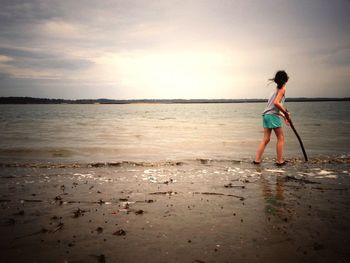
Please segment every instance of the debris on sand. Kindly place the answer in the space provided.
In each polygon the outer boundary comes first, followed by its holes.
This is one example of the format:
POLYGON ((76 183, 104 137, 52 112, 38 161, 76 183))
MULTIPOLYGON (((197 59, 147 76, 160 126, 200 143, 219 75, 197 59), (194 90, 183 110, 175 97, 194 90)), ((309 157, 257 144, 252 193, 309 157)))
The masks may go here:
POLYGON ((350 188, 345 188, 347 187, 343 188, 339 188, 327 187, 312 187, 311 189, 319 190, 324 191, 328 190, 333 191, 348 191, 350 188))
POLYGON ((97 233, 100 234, 103 232, 103 228, 101 227, 97 227, 96 230, 97 233))
POLYGON ((171 178, 168 180, 160 183, 168 185, 169 183, 173 183, 175 181, 171 178))
POLYGON ((79 208, 73 212, 73 218, 77 218, 84 215, 85 212, 88 212, 85 210, 83 210, 79 208))
POLYGON ((43 200, 37 199, 24 199, 20 201, 27 202, 43 202, 43 200))
POLYGON ((136 201, 134 202, 137 203, 152 203, 156 201, 151 199, 147 199, 143 201, 142 200, 136 201))
POLYGON ((144 210, 141 209, 134 212, 136 213, 134 214, 139 215, 144 213, 144 210))
POLYGON ((64 203, 61 196, 59 195, 55 197, 54 200, 54 201, 60 205, 62 205, 64 203))
POLYGON ((225 196, 234 197, 235 197, 241 200, 242 201, 246 199, 244 197, 231 194, 227 194, 212 192, 193 192, 193 194, 211 195, 225 196))
POLYGON ((171 191, 167 191, 165 192, 158 192, 148 193, 151 195, 169 195, 169 196, 177 194, 177 192, 171 191))
POLYGON ((235 187, 244 189, 245 187, 246 186, 238 185, 234 185, 231 183, 224 185, 225 188, 234 188, 235 187))
POLYGON ((126 231, 122 229, 120 229, 116 231, 112 234, 114 235, 121 236, 125 236, 126 235, 126 231))
POLYGON ((92 163, 88 165, 90 166, 88 167, 95 167, 95 168, 107 166, 106 165, 105 163, 92 163))
POLYGON ((196 159, 202 164, 207 164, 211 161, 209 159, 196 159))
POLYGON ((295 178, 297 177, 287 175, 287 176, 284 177, 284 180, 287 182, 297 182, 303 184, 321 184, 318 182, 310 181, 310 180, 303 178, 295 178))
POLYGON ((59 224, 58 222, 58 225, 52 230, 48 232, 54 233, 62 229, 64 225, 61 221, 59 224))

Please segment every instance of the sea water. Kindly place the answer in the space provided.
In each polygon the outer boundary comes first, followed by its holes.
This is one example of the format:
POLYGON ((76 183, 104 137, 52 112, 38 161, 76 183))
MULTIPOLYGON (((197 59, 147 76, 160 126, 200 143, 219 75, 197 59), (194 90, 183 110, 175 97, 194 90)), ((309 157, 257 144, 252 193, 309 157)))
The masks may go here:
MULTIPOLYGON (((0 105, 0 162, 12 161, 23 162, 30 161, 87 162, 131 161, 160 161, 169 160, 210 159, 240 160, 245 158, 252 159, 263 134, 261 115, 266 103, 204 103, 202 104, 99 104, 80 105, 76 104, 40 105, 0 105)), ((350 151, 350 102, 289 102, 285 104, 290 111, 293 122, 303 141, 309 157, 335 155, 348 155, 350 151)), ((292 130, 284 124, 286 140, 285 151, 286 158, 302 158, 302 153, 298 142, 292 130)), ((264 156, 274 158, 276 138, 273 134, 264 156)))

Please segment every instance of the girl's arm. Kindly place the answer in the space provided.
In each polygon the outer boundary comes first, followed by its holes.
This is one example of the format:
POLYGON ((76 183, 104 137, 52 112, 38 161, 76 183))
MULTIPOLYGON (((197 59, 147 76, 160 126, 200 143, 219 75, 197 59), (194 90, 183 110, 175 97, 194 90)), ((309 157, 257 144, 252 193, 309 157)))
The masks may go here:
POLYGON ((288 112, 283 106, 280 102, 285 93, 285 89, 284 87, 280 89, 279 89, 276 97, 274 101, 274 105, 280 110, 287 119, 289 118, 289 114, 288 112))

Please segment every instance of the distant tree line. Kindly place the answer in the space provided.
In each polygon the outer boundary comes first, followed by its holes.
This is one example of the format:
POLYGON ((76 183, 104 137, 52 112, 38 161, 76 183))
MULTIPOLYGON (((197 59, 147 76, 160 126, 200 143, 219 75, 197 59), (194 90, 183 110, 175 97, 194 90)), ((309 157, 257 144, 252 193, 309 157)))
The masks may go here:
MULTIPOLYGON (((143 103, 160 103, 165 104, 188 103, 253 103, 266 102, 266 99, 139 99, 125 100, 103 99, 80 99, 76 100, 58 99, 41 98, 25 97, 0 97, 0 104, 120 104, 143 103)), ((301 102, 324 101, 350 101, 350 97, 342 98, 305 98, 287 98, 286 101, 293 102, 301 102)))

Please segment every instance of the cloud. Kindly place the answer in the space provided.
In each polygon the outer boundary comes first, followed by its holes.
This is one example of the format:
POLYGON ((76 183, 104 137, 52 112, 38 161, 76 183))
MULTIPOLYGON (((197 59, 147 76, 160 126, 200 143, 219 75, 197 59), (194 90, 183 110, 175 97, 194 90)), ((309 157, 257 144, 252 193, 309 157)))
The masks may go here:
POLYGON ((2 55, 0 53, 0 63, 4 63, 9 62, 13 60, 14 59, 8 56, 4 55, 2 55))
POLYGON ((93 62, 86 59, 77 58, 58 52, 24 50, 16 48, 0 48, 0 69, 12 76, 14 78, 41 79, 45 78, 54 79, 65 77, 65 74, 86 69, 93 66, 93 62))
POLYGON ((39 25, 39 29, 44 36, 52 37, 57 38, 77 38, 81 37, 82 33, 82 30, 76 25, 71 24, 73 23, 68 23, 64 21, 45 21, 44 23, 39 25))
POLYGON ((0 71, 7 80, 0 83, 0 95, 12 94, 40 94, 69 96, 69 90, 63 91, 62 86, 69 87, 75 95, 88 94, 93 97, 130 98, 174 97, 195 98, 234 98, 265 97, 269 90, 265 88, 267 78, 271 77, 277 69, 285 69, 291 74, 290 96, 349 96, 349 55, 350 5, 348 1, 339 0, 331 1, 297 1, 276 0, 228 1, 192 0, 188 1, 112 0, 59 1, 49 0, 10 1, 4 0, 0 12, 0 71), (329 85, 335 88, 330 92, 329 85))

